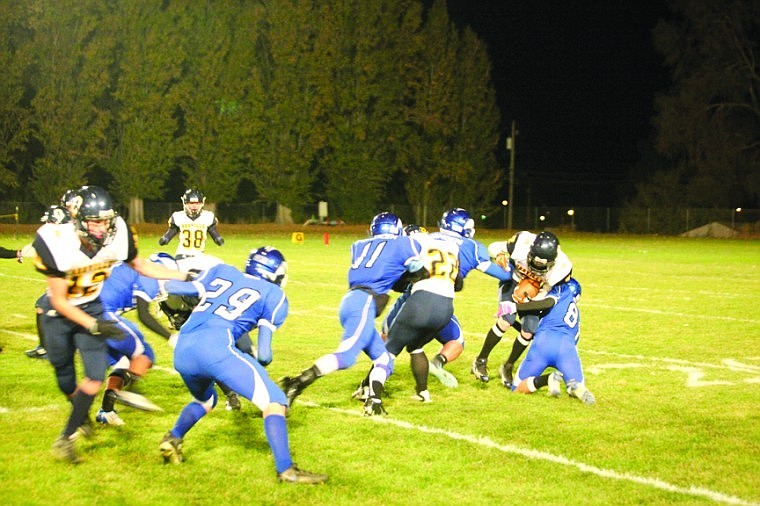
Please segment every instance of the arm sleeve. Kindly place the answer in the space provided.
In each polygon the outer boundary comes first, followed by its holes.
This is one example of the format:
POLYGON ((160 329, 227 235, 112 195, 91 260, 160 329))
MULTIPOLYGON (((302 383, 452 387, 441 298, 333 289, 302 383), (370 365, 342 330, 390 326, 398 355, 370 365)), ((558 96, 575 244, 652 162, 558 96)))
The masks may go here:
POLYGON ((138 297, 136 306, 137 308, 139 321, 152 331, 166 339, 169 339, 171 332, 158 322, 150 311, 150 305, 148 301, 138 297))
POLYGON ((266 320, 260 320, 258 326, 257 353, 257 358, 258 362, 265 366, 272 362, 273 357, 271 345, 274 331, 276 327, 266 320))
POLYGON ((489 261, 487 266, 482 272, 500 280, 501 281, 507 281, 511 279, 512 274, 511 270, 507 270, 503 268, 497 264, 489 261))
POLYGON ((164 245, 168 244, 171 240, 179 231, 178 227, 171 222, 169 228, 159 240, 159 245, 164 245))
POLYGON ((224 244, 224 240, 217 229, 218 220, 215 218, 213 224, 209 226, 207 230, 209 235, 214 241, 218 246, 222 246, 224 244))
POLYGON ((2 247, 0 247, 0 258, 17 258, 17 250, 13 250, 2 247))
POLYGON ((163 285, 163 290, 169 294, 185 296, 202 296, 205 291, 202 284, 196 281, 187 282, 172 280, 168 280, 163 285))
POLYGON ((546 313, 556 304, 557 300, 553 297, 547 297, 540 300, 533 300, 528 302, 515 304, 518 314, 531 313, 546 313))

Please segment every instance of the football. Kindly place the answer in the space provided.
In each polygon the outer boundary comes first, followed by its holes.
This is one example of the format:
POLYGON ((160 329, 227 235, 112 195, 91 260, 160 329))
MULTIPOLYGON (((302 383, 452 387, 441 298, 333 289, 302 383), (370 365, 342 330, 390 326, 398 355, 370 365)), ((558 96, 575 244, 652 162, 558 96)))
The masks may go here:
POLYGON ((516 303, 523 303, 531 300, 538 294, 540 287, 540 282, 529 278, 523 278, 517 285, 514 290, 512 297, 516 303))

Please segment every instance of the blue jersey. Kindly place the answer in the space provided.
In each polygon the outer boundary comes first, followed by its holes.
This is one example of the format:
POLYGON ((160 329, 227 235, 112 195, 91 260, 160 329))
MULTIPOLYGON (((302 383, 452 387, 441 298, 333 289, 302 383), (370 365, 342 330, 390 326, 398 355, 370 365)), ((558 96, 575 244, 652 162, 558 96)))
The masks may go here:
POLYGON ((417 259, 420 253, 420 246, 415 240, 407 236, 394 236, 381 235, 357 241, 350 247, 351 259, 351 266, 348 272, 348 278, 349 288, 364 287, 376 294, 384 294, 391 290, 392 286, 408 268, 413 261, 417 259))
POLYGON ((155 298, 159 292, 158 280, 140 275, 126 263, 120 263, 113 268, 110 275, 104 283, 100 296, 105 311, 119 313, 128 312, 136 307, 136 296, 149 302, 155 298))
MULTIPOLYGON (((268 281, 246 274, 227 264, 218 264, 203 272, 192 284, 203 288, 197 293, 203 297, 182 327, 181 334, 190 333, 211 327, 229 329, 234 340, 256 327, 268 328, 269 333, 282 325, 288 313, 288 301, 281 287, 268 281)), ((176 293, 172 289, 175 283, 171 281, 166 284, 167 292, 176 293)))
POLYGON ((576 343, 580 336, 580 313, 573 293, 566 284, 560 283, 552 288, 547 296, 556 300, 555 304, 549 312, 541 319, 537 329, 535 337, 539 337, 539 332, 542 334, 549 333, 571 339, 576 343))
POLYGON ((520 365, 516 373, 513 389, 524 379, 542 374, 547 367, 553 367, 562 373, 566 384, 572 381, 582 383, 584 379, 581 363, 576 346, 580 333, 580 314, 574 292, 569 287, 567 283, 560 283, 552 288, 547 297, 555 298, 556 302, 547 315, 541 319, 525 359, 520 365))

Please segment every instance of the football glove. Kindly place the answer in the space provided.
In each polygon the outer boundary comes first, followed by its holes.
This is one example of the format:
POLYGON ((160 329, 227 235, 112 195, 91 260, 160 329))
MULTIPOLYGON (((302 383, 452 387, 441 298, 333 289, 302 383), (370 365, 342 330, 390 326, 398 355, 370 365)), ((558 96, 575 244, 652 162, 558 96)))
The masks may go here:
POLYGON ((517 312, 516 303, 509 301, 504 301, 499 303, 498 309, 495 317, 498 318, 516 313, 517 312))
POLYGON ((120 340, 126 337, 116 321, 107 320, 99 317, 93 325, 88 328, 88 332, 92 335, 108 339, 115 339, 120 340))

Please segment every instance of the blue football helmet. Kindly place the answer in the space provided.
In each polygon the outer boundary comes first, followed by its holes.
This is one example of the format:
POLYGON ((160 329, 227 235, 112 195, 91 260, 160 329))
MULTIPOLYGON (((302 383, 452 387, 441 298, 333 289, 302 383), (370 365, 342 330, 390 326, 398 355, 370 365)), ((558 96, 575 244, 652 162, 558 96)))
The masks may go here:
POLYGON ((370 236, 375 237, 373 236, 387 235, 398 236, 403 234, 403 225, 401 220, 395 214, 388 212, 382 212, 374 217, 371 222, 369 230, 370 236))
POLYGON ((115 224, 117 215, 111 197, 107 191, 100 187, 94 186, 84 186, 78 190, 75 199, 75 213, 73 219, 80 237, 85 244, 89 245, 91 249, 97 251, 112 241, 116 233, 115 224), (90 233, 88 226, 88 221, 107 221, 106 231, 99 237, 90 233))
POLYGON ((543 231, 536 236, 529 250, 527 257, 528 264, 531 270, 541 274, 545 273, 553 266, 558 254, 559 240, 553 233, 547 231, 543 231))
POLYGON ((197 218, 201 213, 206 199, 204 194, 200 190, 194 189, 187 189, 181 198, 185 212, 190 218, 197 218), (195 204, 200 203, 200 206, 196 209, 192 209, 187 205, 192 203, 195 204))
POLYGON ((287 280, 287 263, 280 251, 273 247, 269 246, 264 246, 250 252, 245 267, 245 272, 250 275, 262 278, 284 288, 287 280))
POLYGON ((154 253, 149 256, 149 261, 162 265, 169 269, 175 270, 179 270, 177 263, 173 256, 167 253, 163 252, 157 252, 159 253, 154 253))
POLYGON ((439 222, 439 231, 451 233, 467 238, 472 238, 475 233, 474 221, 467 210, 460 208, 454 208, 444 212, 440 221, 439 222))
POLYGON ((575 278, 571 278, 565 283, 567 287, 571 292, 573 296, 576 301, 578 300, 581 294, 581 286, 575 278))

